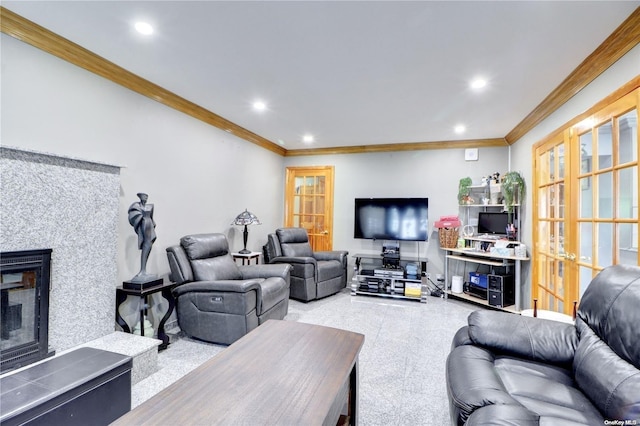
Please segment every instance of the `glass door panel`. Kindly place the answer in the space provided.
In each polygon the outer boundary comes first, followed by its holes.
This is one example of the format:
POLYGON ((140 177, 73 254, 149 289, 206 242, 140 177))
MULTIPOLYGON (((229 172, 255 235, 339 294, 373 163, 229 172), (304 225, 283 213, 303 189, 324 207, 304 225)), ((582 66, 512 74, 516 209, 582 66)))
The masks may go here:
POLYGON ((598 223, 597 230, 598 228, 597 237, 598 239, 597 244, 598 248, 597 255, 597 264, 600 269, 613 264, 613 249, 614 245, 613 236, 613 224, 609 222, 610 223, 598 223))
POLYGON ((597 160, 597 169, 603 169, 610 168, 612 165, 613 150, 612 152, 612 122, 607 122, 597 128, 597 151, 598 155, 597 160))
POLYGON ((623 168, 618 171, 618 176, 619 196, 617 202, 618 217, 622 219, 629 219, 637 217, 638 201, 638 181, 637 166, 623 168))
POLYGON ((580 224, 579 239, 579 248, 580 246, 579 257, 580 261, 586 263, 591 263, 594 255, 593 250, 593 227, 591 222, 584 222, 580 224))
POLYGON ((618 131, 619 147, 618 151, 619 159, 619 164, 623 164, 633 162, 633 163, 637 162, 638 145, 637 144, 637 123, 638 115, 637 108, 621 116, 618 121, 618 131))
POLYGON ((638 248, 637 244, 638 240, 638 223, 622 223, 618 225, 618 237, 617 258, 619 264, 638 265, 638 248))
POLYGON ((612 203, 613 195, 613 176, 611 172, 606 172, 598 175, 596 180, 597 184, 598 197, 597 201, 598 207, 598 218, 605 219, 609 219, 613 218, 613 207, 612 203))

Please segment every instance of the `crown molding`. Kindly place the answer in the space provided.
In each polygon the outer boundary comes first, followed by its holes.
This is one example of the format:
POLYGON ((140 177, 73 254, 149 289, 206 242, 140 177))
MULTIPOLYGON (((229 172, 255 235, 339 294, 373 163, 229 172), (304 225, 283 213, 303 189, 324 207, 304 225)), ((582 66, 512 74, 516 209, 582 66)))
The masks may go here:
POLYGON ((149 98, 243 139, 280 155, 284 155, 286 150, 282 147, 212 112, 153 83, 113 63, 43 27, 36 24, 5 8, 0 5, 0 31, 8 35, 75 65, 149 98))
POLYGON ((531 130, 594 80, 640 42, 640 7, 637 7, 627 19, 558 86, 531 112, 512 130, 504 137, 510 146, 531 130))
POLYGON ((477 139, 444 141, 422 142, 370 145, 363 145, 339 147, 308 149, 299 149, 287 150, 285 156, 287 157, 296 156, 319 155, 346 154, 378 153, 380 152, 403 151, 419 150, 442 149, 473 148, 488 147, 504 147, 508 145, 504 138, 494 138, 492 139, 477 139))

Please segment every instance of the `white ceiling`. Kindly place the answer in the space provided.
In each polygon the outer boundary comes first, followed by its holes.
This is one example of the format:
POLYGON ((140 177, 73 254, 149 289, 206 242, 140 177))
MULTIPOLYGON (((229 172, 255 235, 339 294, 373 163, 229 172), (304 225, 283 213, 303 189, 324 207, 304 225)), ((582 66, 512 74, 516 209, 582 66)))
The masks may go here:
POLYGON ((3 6, 131 71, 267 139, 291 149, 504 137, 640 5, 640 1, 410 1, 18 1, 2 1, 3 6), (132 28, 137 20, 146 20, 155 27, 155 34, 144 38, 132 28), (475 76, 484 76, 490 82, 483 91, 473 92, 467 85, 475 76), (251 103, 260 98, 269 106, 262 114, 252 111, 251 103), (467 125, 467 132, 459 136, 452 130, 459 123, 467 125), (300 140, 305 133, 313 134, 316 142, 307 145, 300 140))

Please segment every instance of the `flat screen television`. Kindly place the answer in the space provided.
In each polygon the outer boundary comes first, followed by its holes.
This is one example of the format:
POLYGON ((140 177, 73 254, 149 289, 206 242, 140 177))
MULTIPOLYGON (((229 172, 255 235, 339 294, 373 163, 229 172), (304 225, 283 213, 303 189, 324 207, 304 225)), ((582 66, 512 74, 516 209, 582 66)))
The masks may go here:
POLYGON ((504 212, 478 212, 478 225, 477 230, 478 234, 493 234, 506 235, 507 233, 506 229, 508 225, 508 213, 504 212))
POLYGON ((360 239, 414 241, 426 241, 428 237, 428 198, 356 198, 355 203, 354 228, 354 238, 360 239))

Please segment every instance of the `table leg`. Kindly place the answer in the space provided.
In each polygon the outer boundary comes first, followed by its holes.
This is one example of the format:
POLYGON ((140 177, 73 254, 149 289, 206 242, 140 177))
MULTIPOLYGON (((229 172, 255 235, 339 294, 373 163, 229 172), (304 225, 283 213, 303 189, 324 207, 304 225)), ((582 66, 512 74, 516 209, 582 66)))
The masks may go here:
POLYGON ((349 424, 352 425, 358 425, 358 360, 356 359, 352 370, 350 374, 349 383, 349 393, 348 400, 349 408, 348 406, 349 424))
POLYGON ((444 267, 444 279, 445 279, 443 291, 444 293, 444 299, 447 300, 448 298, 447 288, 449 281, 449 259, 448 257, 449 251, 445 250, 444 267))
POLYGON ((164 327, 166 322, 169 318, 175 307, 175 301, 171 293, 172 288, 166 287, 168 288, 163 289, 161 293, 162 297, 168 302, 168 306, 167 311, 160 321, 158 327, 158 339, 163 342, 159 347, 159 349, 166 349, 169 343, 169 338, 166 334, 164 327))
POLYGON ((116 310, 115 315, 116 315, 115 319, 117 324, 122 328, 125 333, 131 333, 131 330, 127 323, 124 320, 120 314, 119 309, 122 303, 126 300, 127 296, 122 290, 116 289, 116 310))
POLYGON ((516 310, 519 311, 521 310, 521 284, 520 280, 521 272, 521 261, 516 259, 515 264, 515 306, 516 310))
POLYGON ((142 306, 140 308, 140 335, 144 337, 145 321, 145 317, 147 302, 147 297, 146 295, 139 298, 142 302, 142 306))

